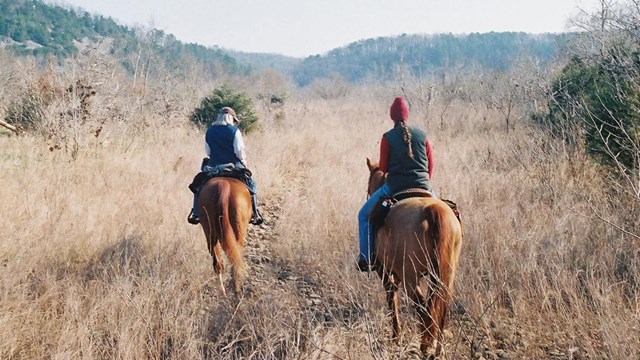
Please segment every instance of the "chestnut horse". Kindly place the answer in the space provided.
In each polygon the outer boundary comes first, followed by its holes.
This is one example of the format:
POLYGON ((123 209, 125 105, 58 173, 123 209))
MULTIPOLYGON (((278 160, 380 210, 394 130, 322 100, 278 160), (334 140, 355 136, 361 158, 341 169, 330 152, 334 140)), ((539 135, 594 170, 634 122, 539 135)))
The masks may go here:
MULTIPOLYGON (((419 317, 419 328, 421 336, 420 348, 425 357, 435 341, 435 350, 431 357, 439 357, 442 353, 442 341, 448 313, 448 307, 452 297, 454 276, 461 248, 462 230, 460 221, 450 206, 442 200, 431 197, 415 197, 398 201, 390 210, 386 218, 385 225, 378 230, 375 240, 376 257, 375 262, 376 271, 383 281, 392 318, 393 337, 397 342, 400 331, 398 304, 398 289, 403 287, 415 306, 419 317)), ((379 169, 378 164, 366 159, 370 173, 368 190, 369 196, 386 181, 386 176, 379 169)))
POLYGON ((198 201, 199 212, 201 216, 200 221, 206 237, 208 249, 212 257, 214 272, 219 275, 221 290, 225 293, 222 277, 223 265, 221 257, 221 249, 225 252, 232 265, 234 290, 237 295, 241 291, 242 281, 246 272, 242 252, 242 248, 244 244, 251 215, 252 208, 250 194, 245 184, 240 180, 228 177, 215 177, 205 182, 200 191, 198 201))

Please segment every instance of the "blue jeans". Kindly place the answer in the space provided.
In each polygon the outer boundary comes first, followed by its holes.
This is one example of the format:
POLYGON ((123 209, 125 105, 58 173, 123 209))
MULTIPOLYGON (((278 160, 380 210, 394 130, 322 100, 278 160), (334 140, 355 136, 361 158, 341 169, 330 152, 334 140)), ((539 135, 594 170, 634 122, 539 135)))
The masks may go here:
POLYGON ((369 216, 374 207, 380 200, 384 196, 391 196, 388 186, 384 183, 378 190, 374 192, 364 204, 358 214, 359 238, 359 247, 360 249, 359 258, 366 260, 370 265, 372 261, 373 239, 375 234, 373 234, 373 229, 369 222, 369 216))

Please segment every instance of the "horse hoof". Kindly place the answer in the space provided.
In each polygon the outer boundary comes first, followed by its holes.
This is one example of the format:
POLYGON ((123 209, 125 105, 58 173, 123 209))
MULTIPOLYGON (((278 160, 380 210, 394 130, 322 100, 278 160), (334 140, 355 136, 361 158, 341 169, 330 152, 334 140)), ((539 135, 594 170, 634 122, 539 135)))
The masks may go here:
POLYGON ((422 359, 425 360, 430 360, 443 359, 442 354, 438 354, 438 350, 431 348, 421 348, 422 355, 422 359))

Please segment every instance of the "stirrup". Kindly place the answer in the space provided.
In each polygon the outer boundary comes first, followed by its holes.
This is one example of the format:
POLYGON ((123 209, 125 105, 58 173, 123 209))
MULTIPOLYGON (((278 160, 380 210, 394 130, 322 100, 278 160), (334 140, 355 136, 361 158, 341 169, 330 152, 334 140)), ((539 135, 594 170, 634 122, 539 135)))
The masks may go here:
POLYGON ((260 213, 256 211, 256 214, 253 215, 250 221, 251 224, 255 225, 259 225, 263 223, 264 221, 264 220, 260 213))
POLYGON ((187 221, 191 224, 196 225, 200 223, 199 218, 199 217, 194 215, 193 208, 188 216, 187 221))

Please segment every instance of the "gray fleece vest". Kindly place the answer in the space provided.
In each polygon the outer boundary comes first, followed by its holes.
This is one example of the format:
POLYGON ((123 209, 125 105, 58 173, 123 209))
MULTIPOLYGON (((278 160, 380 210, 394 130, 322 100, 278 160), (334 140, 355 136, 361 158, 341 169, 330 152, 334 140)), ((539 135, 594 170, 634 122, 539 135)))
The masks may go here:
POLYGON ((408 152, 408 147, 404 140, 402 126, 396 125, 395 127, 384 134, 389 146, 389 156, 387 184, 391 192, 393 193, 410 188, 420 188, 432 191, 431 185, 428 180, 429 176, 428 171, 428 161, 425 146, 427 135, 423 130, 413 127, 409 127, 409 131, 412 136, 411 145, 412 143, 413 158, 409 157, 408 152))

